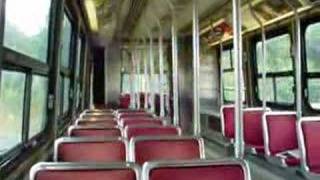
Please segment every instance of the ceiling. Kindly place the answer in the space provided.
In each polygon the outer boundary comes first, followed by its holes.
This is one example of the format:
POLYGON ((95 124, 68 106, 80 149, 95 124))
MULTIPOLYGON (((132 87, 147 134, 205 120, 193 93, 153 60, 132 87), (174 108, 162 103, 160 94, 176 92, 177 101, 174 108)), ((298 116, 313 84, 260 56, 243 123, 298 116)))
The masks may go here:
MULTIPOLYGON (((170 35, 173 12, 176 18, 175 24, 179 31, 179 35, 191 34, 192 30, 192 0, 94 0, 97 8, 97 13, 99 24, 99 35, 106 39, 128 41, 134 39, 148 38, 151 34, 155 39, 159 33, 159 25, 161 25, 162 32, 166 38, 170 38, 170 35)), ((232 8, 231 0, 198 0, 199 10, 200 26, 202 39, 210 44, 220 39, 222 33, 225 36, 232 36, 232 8)), ((291 10, 284 0, 252 0, 253 9, 259 19, 264 23, 288 13, 291 10)), ((243 29, 249 29, 254 27, 258 27, 258 23, 254 19, 252 15, 247 1, 244 1, 242 7, 243 29)), ((311 2, 308 0, 287 0, 297 7, 304 6, 311 2)))

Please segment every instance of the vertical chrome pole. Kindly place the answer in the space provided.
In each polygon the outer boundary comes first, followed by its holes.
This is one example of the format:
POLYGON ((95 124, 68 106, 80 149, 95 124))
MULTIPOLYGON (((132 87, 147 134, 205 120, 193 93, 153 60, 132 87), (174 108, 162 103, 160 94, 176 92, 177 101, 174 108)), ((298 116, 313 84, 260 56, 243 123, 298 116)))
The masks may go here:
POLYGON ((223 106, 224 104, 224 93, 223 88, 224 84, 223 79, 223 47, 222 40, 221 40, 219 45, 220 47, 220 106, 223 106))
POLYGON ((173 124, 177 126, 179 125, 179 99, 178 80, 178 40, 176 26, 176 18, 173 10, 172 21, 172 30, 171 28, 172 34, 172 74, 173 80, 172 78, 173 86, 173 102, 174 106, 173 111, 174 115, 173 116, 173 124))
POLYGON ((266 75, 267 59, 267 51, 266 38, 265 27, 263 23, 259 18, 255 12, 252 5, 252 1, 248 1, 251 14, 253 17, 258 23, 261 29, 261 35, 262 53, 262 84, 263 82, 262 89, 262 102, 263 110, 266 111, 267 104, 266 100, 267 94, 267 79, 266 75))
POLYGON ((149 83, 148 68, 148 64, 147 63, 148 59, 147 48, 147 43, 145 39, 144 40, 144 45, 142 50, 143 54, 144 64, 144 75, 145 85, 144 102, 144 109, 148 109, 148 101, 149 91, 148 87, 149 83))
POLYGON ((194 133, 196 135, 200 135, 201 131, 200 116, 199 89, 199 74, 200 54, 200 46, 199 27, 198 0, 193 0, 193 92, 193 98, 194 104, 193 113, 194 133))
POLYGON ((150 58, 149 56, 150 66, 150 80, 151 78, 150 83, 150 106, 151 104, 150 109, 153 114, 155 111, 155 91, 154 89, 155 85, 154 80, 155 82, 154 73, 154 62, 153 45, 153 38, 151 34, 149 37, 149 54, 150 58))
POLYGON ((164 117, 165 116, 165 112, 164 110, 165 106, 164 101, 164 62, 163 45, 163 38, 162 29, 160 25, 159 28, 159 67, 160 83, 160 117, 164 117))
POLYGON ((243 127, 242 106, 243 106, 242 101, 242 67, 242 57, 243 59, 242 52, 242 34, 241 23, 242 25, 241 18, 241 0, 233 0, 233 37, 234 50, 235 64, 235 89, 236 93, 235 104, 235 142, 234 146, 235 150, 234 150, 236 159, 237 158, 241 158, 241 160, 244 156, 243 132, 243 127))
POLYGON ((94 104, 93 99, 94 97, 93 98, 94 94, 93 92, 94 86, 93 88, 94 81, 93 83, 94 79, 94 65, 92 62, 91 66, 90 77, 90 109, 94 109, 94 104))
POLYGON ((136 91, 137 105, 137 109, 140 109, 141 107, 140 98, 140 94, 141 86, 140 79, 141 75, 140 77, 141 71, 140 67, 141 57, 141 52, 140 54, 138 48, 136 51, 136 62, 137 66, 136 69, 137 67, 136 74, 136 80, 137 86, 136 91))

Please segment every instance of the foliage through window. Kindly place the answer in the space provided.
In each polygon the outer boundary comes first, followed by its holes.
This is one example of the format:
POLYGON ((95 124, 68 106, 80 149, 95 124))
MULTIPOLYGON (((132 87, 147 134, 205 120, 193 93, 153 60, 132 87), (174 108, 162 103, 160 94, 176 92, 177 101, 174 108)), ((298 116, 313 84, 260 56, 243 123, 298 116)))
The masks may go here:
POLYGON ((64 13, 63 24, 62 34, 61 55, 62 56, 61 59, 62 59, 61 63, 63 67, 68 68, 69 68, 70 58, 70 51, 71 43, 72 37, 71 39, 72 33, 72 27, 71 22, 67 15, 65 14, 64 13))
POLYGON ((306 30, 305 36, 306 42, 306 53, 307 73, 307 77, 308 95, 308 99, 309 103, 313 109, 317 109, 320 110, 320 95, 319 91, 320 87, 320 75, 318 75, 320 72, 320 63, 319 59, 320 55, 320 46, 319 48, 320 40, 320 23, 316 23, 308 26, 306 30))
POLYGON ((293 62, 290 51, 291 47, 290 34, 285 34, 276 36, 267 40, 266 43, 267 52, 266 53, 266 75, 267 77, 265 87, 264 86, 262 78, 263 67, 262 50, 262 41, 257 42, 256 47, 256 57, 258 77, 258 94, 261 101, 263 100, 263 89, 266 93, 266 101, 270 103, 283 104, 290 105, 294 103, 294 90, 293 92, 294 85, 293 66, 293 62))
POLYGON ((69 108, 69 100, 70 84, 70 79, 68 78, 64 78, 64 86, 63 101, 63 113, 64 113, 68 112, 69 108))
POLYGON ((51 0, 7 0, 6 3, 5 19, 4 42, 4 46, 13 50, 21 53, 46 63, 47 56, 48 36, 48 31, 51 0))
POLYGON ((45 126, 47 119, 47 104, 48 84, 48 79, 45 77, 37 75, 33 75, 32 84, 31 94, 30 115, 29 135, 29 139, 41 132, 45 127, 45 126))
POLYGON ((23 112, 24 107, 25 83, 25 74, 19 72, 4 70, 2 72, 1 88, 0 97, 0 112, 1 116, 0 137, 0 155, 4 154, 20 143, 21 143, 22 139, 23 112))

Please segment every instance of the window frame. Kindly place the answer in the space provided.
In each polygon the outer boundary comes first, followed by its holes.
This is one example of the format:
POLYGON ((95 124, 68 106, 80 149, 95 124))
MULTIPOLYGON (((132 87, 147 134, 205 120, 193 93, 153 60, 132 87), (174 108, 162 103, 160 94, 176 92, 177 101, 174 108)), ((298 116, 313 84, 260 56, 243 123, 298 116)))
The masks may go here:
MULTIPOLYGON (((288 35, 290 39, 290 47, 289 51, 290 51, 292 66, 292 70, 290 71, 276 72, 266 72, 266 78, 272 78, 273 83, 273 87, 274 97, 275 101, 272 102, 268 101, 266 102, 268 107, 273 107, 281 109, 294 109, 296 103, 295 92, 296 87, 295 68, 295 62, 294 57, 292 57, 293 40, 292 39, 292 30, 289 28, 292 26, 288 25, 290 26, 281 27, 277 29, 273 29, 269 31, 266 32, 266 42, 270 39, 284 35, 288 35), (277 78, 283 78, 285 77, 289 78, 292 77, 293 81, 293 87, 292 89, 294 97, 292 103, 276 102, 277 98, 275 97, 277 96, 276 81, 277 78)), ((252 71, 254 75, 253 78, 253 87, 254 93, 253 93, 256 104, 260 106, 262 105, 262 99, 260 99, 259 94, 259 86, 258 82, 261 77, 262 80, 262 72, 261 75, 258 71, 257 52, 256 53, 257 44, 261 41, 261 37, 260 33, 259 33, 252 38, 250 43, 251 45, 251 61, 252 71)))
POLYGON ((303 102, 302 102, 308 112, 308 114, 318 114, 320 111, 320 109, 315 109, 317 108, 312 107, 310 100, 308 84, 308 81, 314 79, 320 79, 320 71, 318 72, 308 72, 307 61, 306 40, 306 33, 309 26, 315 24, 320 23, 319 19, 319 15, 314 17, 308 18, 303 21, 301 21, 301 39, 302 45, 301 43, 302 53, 302 83, 302 94, 303 102))
MULTIPOLYGON (((22 141, 13 148, 7 152, 0 156, 0 166, 7 161, 14 158, 18 156, 27 149, 33 147, 41 145, 47 135, 45 134, 48 130, 48 122, 49 114, 48 116, 49 107, 46 108, 47 120, 43 130, 30 138, 29 139, 30 113, 31 96, 32 80, 32 75, 38 75, 43 76, 48 78, 48 86, 49 88, 50 66, 50 52, 51 36, 54 30, 55 29, 51 27, 55 25, 52 23, 53 16, 55 3, 51 2, 50 7, 49 14, 48 29, 47 56, 45 61, 41 61, 22 53, 11 49, 4 46, 3 42, 4 38, 5 20, 5 12, 6 6, 5 1, 1 1, 0 6, 0 24, 2 25, 0 29, 0 43, 2 43, 0 49, 0 56, 4 57, 0 59, 0 67, 1 71, 4 70, 16 71, 25 74, 25 84, 23 106, 22 129, 22 141)), ((49 97, 49 91, 46 96, 49 97)))

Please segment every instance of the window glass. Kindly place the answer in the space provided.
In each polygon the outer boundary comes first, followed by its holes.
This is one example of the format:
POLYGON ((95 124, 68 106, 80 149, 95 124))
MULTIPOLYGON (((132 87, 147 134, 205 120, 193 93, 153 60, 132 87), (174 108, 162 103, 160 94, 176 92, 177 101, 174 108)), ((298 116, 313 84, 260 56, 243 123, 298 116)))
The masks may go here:
POLYGON ((13 50, 21 53, 43 62, 46 62, 47 55, 49 20, 51 0, 7 0, 6 2, 4 38, 4 46, 13 50))
POLYGON ((22 135, 23 113, 24 94, 25 88, 25 76, 23 73, 12 71, 3 70, 2 73, 1 85, 0 100, 0 112, 1 116, 0 135, 0 155, 6 152, 18 144, 22 141, 22 135))
POLYGON ((293 90, 294 86, 294 81, 293 77, 281 77, 276 79, 276 92, 277 102, 284 103, 290 103, 290 104, 294 103, 294 99, 295 99, 293 90))
MULTIPOLYGON (((266 70, 266 72, 276 72, 291 71, 293 68, 293 62, 292 62, 290 50, 291 46, 290 38, 289 34, 285 34, 283 35, 274 37, 274 38, 269 39, 266 41, 267 49, 266 70)), ((262 73, 263 62, 262 57, 262 42, 258 42, 256 47, 258 70, 259 73, 262 73)))
MULTIPOLYGON (((273 79, 271 78, 267 78, 266 81, 266 85, 265 89, 266 95, 266 101, 270 102, 274 102, 275 100, 274 96, 273 83, 273 79)), ((263 86, 263 82, 262 78, 259 78, 258 82, 259 90, 259 99, 262 100, 264 99, 262 97, 263 93, 263 89, 261 88, 265 88, 263 86)))
POLYGON ((320 86, 320 78, 316 78, 318 79, 309 79, 308 82, 308 93, 309 101, 311 105, 312 108, 316 109, 320 109, 320 92, 319 94, 320 86))
POLYGON ((224 88, 223 89, 224 97, 226 101, 234 101, 235 96, 235 92, 233 91, 235 91, 234 84, 235 86, 234 77, 234 72, 225 72, 223 75, 223 84, 224 88))
POLYGON ((80 84, 78 81, 77 86, 77 93, 76 104, 77 106, 75 107, 79 108, 80 102, 80 98, 81 100, 80 95, 80 84))
POLYGON ((63 100, 64 98, 63 103, 63 111, 64 113, 68 111, 69 109, 69 100, 70 84, 70 79, 68 78, 64 78, 64 91, 63 100))
POLYGON ((131 86, 130 81, 130 74, 123 74, 122 77, 122 93, 130 93, 131 86))
POLYGON ((48 80, 46 77, 35 75, 33 75, 32 85, 31 94, 30 115, 29 135, 29 139, 41 132, 44 128, 46 123, 47 117, 47 102, 48 84, 48 80))
POLYGON ((69 67, 70 53, 71 42, 72 28, 71 23, 69 19, 65 13, 64 16, 63 24, 62 35, 62 43, 61 48, 62 62, 62 66, 67 68, 69 67))
POLYGON ((230 50, 225 50, 227 51, 223 51, 222 56, 222 65, 223 69, 228 69, 232 68, 231 63, 231 57, 230 50))
POLYGON ((320 41, 320 23, 316 23, 311 25, 307 27, 305 38, 306 36, 306 50, 307 64, 308 72, 320 72, 320 63, 319 59, 320 55, 320 45, 319 47, 320 41))

